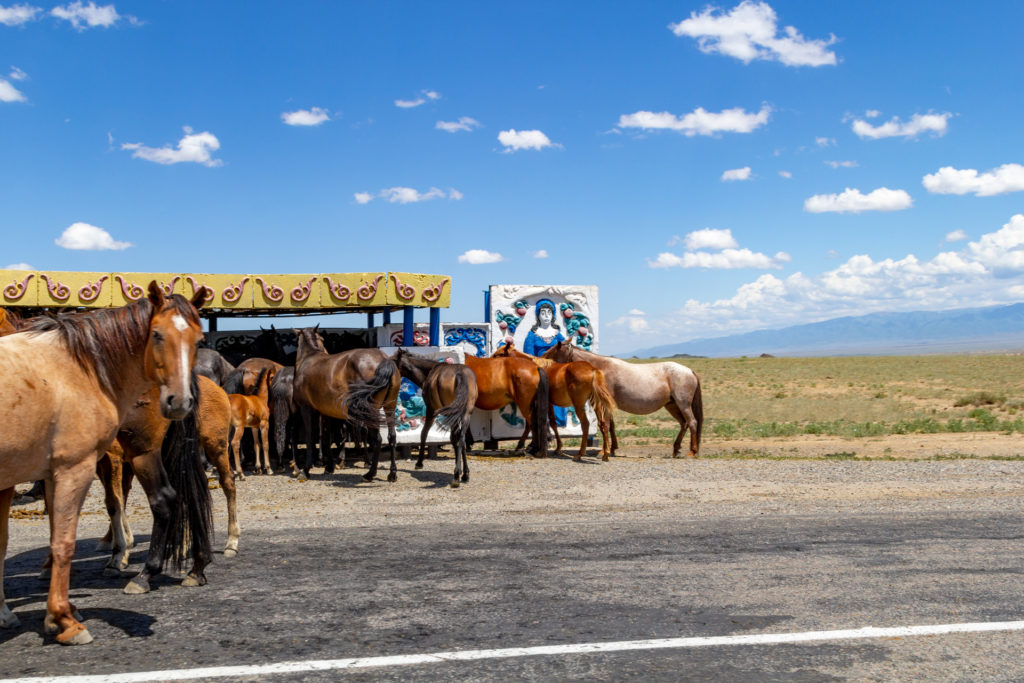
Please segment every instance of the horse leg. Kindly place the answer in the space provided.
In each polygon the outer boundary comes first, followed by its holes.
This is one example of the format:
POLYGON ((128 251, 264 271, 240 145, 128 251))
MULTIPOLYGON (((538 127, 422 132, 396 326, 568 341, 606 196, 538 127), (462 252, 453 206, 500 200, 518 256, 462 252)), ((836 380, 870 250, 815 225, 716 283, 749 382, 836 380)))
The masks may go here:
POLYGON ((333 474, 335 470, 335 461, 332 447, 333 441, 332 427, 331 420, 324 416, 321 416, 320 425, 320 451, 322 455, 322 459, 325 470, 325 474, 333 474))
POLYGON ((302 406, 300 409, 306 436, 306 449, 304 461, 298 469, 297 478, 301 481, 308 479, 313 459, 313 450, 315 446, 316 436, 313 430, 314 415, 312 407, 307 406, 302 406))
POLYGON ((558 430, 554 410, 554 405, 552 402, 549 406, 549 423, 556 437, 556 443, 555 454, 561 454, 562 450, 562 441, 558 430))
POLYGON ((97 473, 103 485, 105 498, 105 505, 110 521, 108 532, 112 540, 103 548, 102 540, 96 549, 111 549, 111 555, 103 571, 104 576, 120 576, 128 566, 128 545, 123 517, 124 511, 124 502, 121 498, 122 460, 119 452, 112 455, 108 452, 101 456, 97 463, 97 473))
POLYGON ((396 447, 397 439, 397 432, 395 420, 395 411, 396 405, 384 406, 388 431, 388 440, 390 452, 390 468, 387 480, 392 483, 397 481, 396 447))
MULTIPOLYGON (((428 404, 426 408, 424 424, 422 425, 419 453, 418 458, 413 468, 422 470, 426 451, 426 442, 429 431, 435 419, 435 412, 433 406, 428 404)), ((454 440, 452 442, 454 447, 454 440)), ((454 437, 454 431, 452 436, 454 437)))
POLYGON ((264 469, 264 473, 268 475, 273 474, 273 469, 271 469, 269 443, 269 432, 270 430, 269 421, 264 420, 260 428, 260 434, 262 445, 264 469))
POLYGON ((459 443, 459 448, 458 452, 461 458, 463 469, 463 473, 461 479, 463 483, 469 482, 470 478, 468 462, 466 455, 468 448, 469 434, 469 422, 470 416, 466 415, 464 423, 464 427, 460 436, 459 443))
POLYGON ((608 427, 611 439, 610 455, 614 456, 618 448, 617 435, 616 437, 615 424, 614 417, 609 419, 609 423, 608 427))
MULTIPOLYGON (((578 397, 575 392, 572 397, 573 407, 580 422, 582 433, 581 442, 579 451, 574 460, 579 462, 586 453, 590 422, 586 410, 586 399, 578 397)), ((552 423, 554 426, 554 419, 552 423)))
MULTIPOLYGON (((681 450, 681 444, 685 433, 688 427, 688 421, 683 412, 676 403, 672 402, 665 406, 666 410, 680 423, 680 430, 673 444, 673 457, 678 457, 681 450)), ((690 452, 687 457, 694 457, 694 453, 690 452)))
POLYGON ((52 530, 50 542, 50 552, 53 562, 44 628, 49 633, 57 632, 57 641, 62 644, 71 645, 91 643, 92 638, 88 631, 74 615, 76 610, 68 598, 71 562, 74 552, 79 514, 95 472, 97 453, 72 468, 54 473, 52 504, 50 515, 52 522, 52 530))
POLYGON ((9 526, 9 513, 15 490, 13 486, 0 491, 0 628, 15 628, 20 626, 20 621, 6 604, 4 590, 4 565, 8 542, 9 526))
POLYGON ((242 467, 242 460, 240 446, 243 433, 246 429, 240 426, 233 428, 233 433, 231 437, 230 450, 232 454, 232 460, 234 468, 234 476, 238 479, 244 481, 245 477, 242 467))
POLYGON ((201 431, 201 442, 208 461, 213 465, 217 472, 220 485, 225 495, 228 513, 228 539, 223 551, 224 557, 234 557, 237 553, 240 531, 237 519, 236 487, 230 464, 227 441, 222 435, 216 435, 205 438, 201 431))
POLYGON ((137 454, 131 458, 131 464, 147 496, 153 519, 153 524, 149 549, 146 562, 141 572, 129 581, 124 588, 125 594, 140 594, 150 592, 150 579, 161 573, 164 559, 160 549, 163 545, 163 539, 166 535, 170 516, 170 507, 177 494, 171 485, 161 460, 159 446, 156 450, 137 454))
POLYGON ((369 442, 367 446, 368 451, 372 448, 373 455, 370 456, 370 465, 368 471, 363 476, 364 481, 373 481, 377 474, 379 458, 382 444, 379 430, 371 430, 367 436, 369 442))

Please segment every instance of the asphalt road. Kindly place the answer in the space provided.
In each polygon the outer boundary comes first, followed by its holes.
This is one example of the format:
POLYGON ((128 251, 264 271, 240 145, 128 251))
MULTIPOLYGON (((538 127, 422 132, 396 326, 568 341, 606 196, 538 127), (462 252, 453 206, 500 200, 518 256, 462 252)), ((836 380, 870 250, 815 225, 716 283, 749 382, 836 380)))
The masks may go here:
MULTIPOLYGON (((217 555, 204 588, 185 589, 168 577, 146 596, 122 595, 124 580, 103 578, 94 539, 80 539, 71 592, 96 642, 82 647, 63 647, 41 634, 47 584, 35 577, 44 551, 22 547, 14 537, 7 564, 6 593, 23 626, 0 634, 0 677, 107 673, 644 639, 1024 620, 1024 524, 1016 514, 930 514, 695 518, 661 514, 626 522, 613 518, 556 524, 511 516, 502 524, 454 520, 442 525, 246 530, 242 553, 230 560, 217 555)), ((596 654, 552 655, 276 676, 277 680, 363 680, 508 679, 665 680, 1024 679, 1024 632, 817 642, 797 645, 741 645, 596 654)), ((144 558, 144 542, 132 556, 136 564, 144 558)))

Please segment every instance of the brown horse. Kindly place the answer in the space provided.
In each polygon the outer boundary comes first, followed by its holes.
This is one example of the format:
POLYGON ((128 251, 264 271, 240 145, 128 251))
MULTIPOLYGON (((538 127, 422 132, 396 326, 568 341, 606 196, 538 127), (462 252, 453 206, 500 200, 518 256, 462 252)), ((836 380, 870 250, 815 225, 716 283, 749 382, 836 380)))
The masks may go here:
MULTIPOLYGON (((374 450, 369 469, 363 478, 371 482, 377 474, 381 445, 379 412, 383 408, 387 425, 391 460, 387 481, 397 481, 395 412, 401 379, 394 362, 378 349, 356 349, 335 354, 328 354, 316 327, 295 330, 298 342, 293 389, 294 400, 301 410, 307 436, 305 462, 301 468, 300 478, 308 478, 312 466, 315 435, 312 427, 314 410, 325 416, 348 420, 367 428, 374 450)), ((334 463, 328 458, 325 463, 327 473, 333 472, 334 463)))
POLYGON ((19 323, 19 318, 14 314, 0 307, 0 337, 12 334, 18 331, 19 323))
MULTIPOLYGON (((168 432, 175 425, 160 415, 152 389, 138 404, 121 426, 118 437, 98 463, 97 473, 104 486, 106 507, 111 520, 110 528, 97 549, 110 549, 113 555, 106 566, 116 574, 123 572, 128 566, 128 551, 132 544, 131 532, 123 510, 134 476, 138 477, 150 500, 154 500, 156 476, 161 462, 162 445, 168 432)), ((201 447, 210 463, 216 468, 220 484, 225 496, 228 515, 228 539, 223 551, 226 558, 237 555, 240 531, 237 519, 236 488, 229 461, 228 438, 230 423, 230 405, 227 395, 212 379, 197 375, 198 401, 195 416, 199 439, 181 445, 194 450, 201 447)), ((159 566, 150 566, 147 561, 147 568, 124 589, 128 593, 147 592, 150 577, 159 571, 159 566)), ((195 562, 182 585, 189 586, 205 583, 202 573, 204 567, 195 562)), ((154 521, 158 513, 154 509, 154 521)))
POLYGON ((475 374, 465 366, 432 360, 400 349, 393 357, 401 374, 421 388, 426 406, 425 420, 422 427, 419 456, 414 468, 422 470, 426 447, 427 435, 436 418, 440 418, 439 429, 449 430, 455 458, 455 469, 451 485, 454 489, 460 486, 460 482, 469 482, 469 470, 465 455, 467 446, 466 439, 471 415, 478 396, 475 374))
POLYGON ((497 350, 492 356, 511 356, 525 358, 534 362, 547 374, 549 385, 550 411, 549 418, 556 437, 556 452, 561 452, 562 442, 554 417, 553 406, 573 407, 580 422, 582 433, 580 449, 573 460, 579 461, 585 455, 590 423, 585 407, 588 399, 594 408, 603 440, 601 453, 603 462, 609 460, 609 427, 613 419, 616 406, 607 386, 603 372, 586 361, 577 361, 562 363, 524 353, 515 349, 513 343, 508 343, 497 350))
POLYGON ((533 431, 537 457, 546 457, 548 449, 548 412, 549 388, 546 374, 531 361, 525 359, 505 357, 495 358, 479 358, 466 354, 465 364, 474 373, 478 389, 477 408, 484 410, 497 410, 511 402, 515 404, 524 418, 526 426, 516 448, 517 452, 523 448, 526 437, 533 431))
POLYGON ((254 395, 236 394, 228 394, 231 412, 230 424, 232 432, 231 443, 231 450, 234 456, 235 472, 238 479, 244 479, 240 446, 243 433, 246 428, 251 430, 256 450, 254 471, 258 476, 263 470, 267 474, 273 474, 269 458, 269 427, 270 411, 268 403, 270 379, 268 369, 264 368, 258 374, 254 395))
MULTIPOLYGON (((140 396, 156 384, 160 411, 168 419, 181 420, 192 412, 195 401, 190 384, 192 366, 202 333, 196 304, 178 295, 166 296, 154 280, 149 286, 149 296, 124 307, 35 319, 26 324, 25 332, 0 338, 0 381, 8 397, 0 409, 0 519, 0 561, 6 554, 9 510, 16 483, 45 479, 50 513, 50 548, 53 562, 44 628, 65 645, 91 642, 91 635, 74 615, 75 609, 68 599, 70 569, 80 511, 95 472, 97 460, 115 438, 120 425, 140 396)), ((19 622, 0 596, 0 625, 10 627, 19 622)), ((169 506, 175 496, 169 485, 158 490, 158 505, 169 506)))
MULTIPOLYGON (((545 353, 543 357, 560 362, 583 360, 589 362, 604 373, 610 391, 618 408, 633 414, 649 414, 663 407, 680 423, 680 429, 673 446, 673 458, 680 453, 683 436, 689 427, 690 433, 690 444, 689 457, 696 457, 699 450, 703 417, 701 386, 698 376, 687 367, 675 362, 661 362, 645 364, 636 364, 615 358, 604 356, 578 348, 569 342, 561 341, 545 353)), ((613 419, 610 428, 613 455, 618 446, 613 419)))

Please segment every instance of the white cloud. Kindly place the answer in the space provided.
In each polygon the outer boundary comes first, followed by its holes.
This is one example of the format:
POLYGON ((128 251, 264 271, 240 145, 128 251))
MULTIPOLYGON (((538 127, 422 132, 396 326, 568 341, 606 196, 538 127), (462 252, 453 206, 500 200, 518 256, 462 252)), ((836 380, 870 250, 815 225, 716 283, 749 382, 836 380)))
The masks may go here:
POLYGON ((868 110, 864 113, 866 118, 876 118, 881 115, 881 111, 877 110, 868 110))
POLYGON ((82 31, 88 28, 100 27, 107 28, 115 25, 121 17, 117 12, 114 5, 98 6, 92 1, 84 5, 80 0, 63 6, 54 7, 50 13, 54 17, 69 21, 76 30, 82 31))
POLYGON ((532 256, 538 259, 545 259, 549 257, 547 250, 543 249, 534 252, 532 256))
POLYGON ((815 144, 820 147, 834 146, 837 144, 835 138, 821 137, 815 137, 815 144))
POLYGON ((646 320, 644 312, 637 309, 631 309, 627 315, 619 317, 609 324, 613 327, 625 327, 630 334, 641 334, 647 331, 650 327, 650 323, 646 320))
POLYGON ((669 241, 669 245, 683 241, 687 251, 681 255, 668 252, 661 252, 656 259, 648 262, 650 268, 674 268, 735 269, 742 268, 777 269, 790 260, 790 255, 780 251, 772 258, 745 248, 741 249, 729 229, 722 230, 706 228, 689 233, 681 240, 675 236, 669 241))
POLYGON ((928 114, 924 115, 916 114, 907 123, 901 123, 897 116, 876 127, 863 120, 858 119, 853 121, 852 128, 853 132, 862 138, 878 139, 892 137, 915 137, 926 132, 930 132, 938 136, 944 135, 948 127, 948 119, 952 117, 952 113, 944 113, 940 114, 928 114))
POLYGON ((313 107, 309 110, 298 110, 281 114, 282 121, 286 124, 292 126, 317 126, 331 119, 327 110, 319 107, 313 107))
POLYGON ((692 112, 680 117, 668 112, 639 111, 629 115, 621 115, 617 127, 622 128, 638 128, 646 130, 666 129, 681 132, 687 136, 702 135, 708 136, 723 132, 749 133, 766 124, 770 118, 771 108, 765 104, 758 113, 749 113, 740 107, 724 110, 718 113, 709 112, 702 108, 698 108, 692 112))
POLYGON ((114 240, 112 236, 104 229, 82 222, 76 222, 69 226, 55 241, 58 246, 72 250, 122 250, 134 246, 130 243, 114 240))
POLYGON ((548 147, 556 146, 541 130, 529 130, 517 131, 513 128, 505 131, 501 131, 498 136, 499 142, 505 147, 507 152, 528 149, 539 150, 548 147))
POLYGON ((27 263, 19 262, 20 263, 15 263, 5 266, 5 270, 36 270, 33 266, 27 263))
POLYGON ((481 264, 486 264, 504 261, 504 259, 500 253, 492 252, 480 249, 471 249, 458 256, 458 263, 481 264))
POLYGON ((828 40, 809 40, 804 38, 797 29, 787 25, 780 34, 775 11, 766 3, 745 0, 730 11, 726 13, 715 7, 706 7, 700 14, 692 11, 690 18, 668 26, 676 36, 686 36, 697 39, 700 51, 711 54, 717 53, 736 58, 746 63, 756 60, 778 61, 788 66, 811 66, 834 65, 837 61, 835 53, 825 48, 837 41, 831 34, 828 40))
POLYGON ((784 170, 780 170, 779 172, 778 170, 779 177, 780 176, 787 179, 791 179, 792 177, 792 173, 788 171, 784 170))
POLYGON ((0 78, 0 102, 26 102, 26 97, 8 81, 0 78))
POLYGON ((212 153, 217 151, 220 146, 219 140, 211 133, 205 131, 197 134, 193 132, 191 128, 186 126, 183 130, 185 134, 174 149, 168 145, 158 148, 147 147, 140 143, 125 143, 121 145, 121 150, 133 150, 132 157, 167 165, 185 162, 199 163, 209 167, 214 167, 222 165, 222 160, 212 158, 212 153))
POLYGON ((481 127, 481 123, 470 117, 461 117, 456 121, 437 121, 435 128, 441 130, 451 133, 462 131, 470 131, 475 128, 481 127))
POLYGON ((941 194, 955 194, 960 195, 972 193, 978 196, 991 196, 1024 190, 1024 165, 1009 163, 981 174, 976 169, 956 169, 952 167, 942 167, 937 173, 923 176, 922 184, 929 192, 941 194))
POLYGON ((722 174, 721 179, 723 181, 742 181, 750 179, 751 175, 751 168, 748 166, 742 168, 727 170, 722 174))
POLYGON ((386 199, 390 203, 406 204, 446 198, 453 200, 459 200, 463 198, 464 194, 453 188, 447 192, 433 186, 427 192, 421 192, 413 188, 403 187, 393 187, 380 190, 376 195, 368 192, 358 192, 354 194, 355 201, 359 204, 366 204, 376 198, 386 199))
POLYGON ((909 194, 903 190, 893 190, 883 187, 875 190, 866 195, 862 194, 858 189, 847 188, 839 194, 815 195, 805 200, 804 210, 813 213, 831 212, 846 213, 858 213, 864 211, 894 211, 908 208, 912 205, 913 201, 909 194))
POLYGON ((413 108, 418 107, 425 103, 428 100, 437 100, 441 98, 441 94, 435 91, 429 90, 422 90, 420 95, 415 98, 417 99, 407 100, 398 99, 394 100, 395 107, 404 108, 413 108))
POLYGON ((17 26, 34 20, 38 14, 43 9, 25 4, 16 4, 9 7, 0 6, 0 24, 8 26, 17 26))
POLYGON ((28 75, 21 69, 12 65, 9 78, 13 80, 20 81, 28 80, 28 75))
POLYGON ((967 239, 968 237, 967 233, 963 230, 958 229, 947 233, 944 238, 944 242, 949 243, 960 241, 967 239))
POLYGON ((701 249, 707 249, 720 250, 738 247, 738 243, 733 236, 730 229, 719 229, 705 228, 705 229, 694 231, 687 234, 683 241, 687 249, 693 251, 701 249))
POLYGON ((834 169, 843 168, 854 168, 859 166, 858 162, 850 160, 845 160, 843 161, 824 161, 824 163, 834 169))

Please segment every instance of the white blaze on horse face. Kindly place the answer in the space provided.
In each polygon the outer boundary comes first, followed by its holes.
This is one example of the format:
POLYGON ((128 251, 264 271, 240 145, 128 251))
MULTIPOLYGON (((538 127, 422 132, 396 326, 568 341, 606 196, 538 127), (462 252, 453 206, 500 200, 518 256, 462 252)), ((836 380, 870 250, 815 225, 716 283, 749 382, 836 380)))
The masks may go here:
MULTIPOLYGON (((180 391, 180 396, 188 396, 190 392, 190 372, 188 360, 189 356, 189 348, 184 336, 180 341, 180 345, 179 354, 181 366, 181 377, 182 385, 180 391)), ((172 316, 172 322, 174 326, 178 331, 183 332, 187 330, 189 326, 187 321, 179 314, 172 316)))

